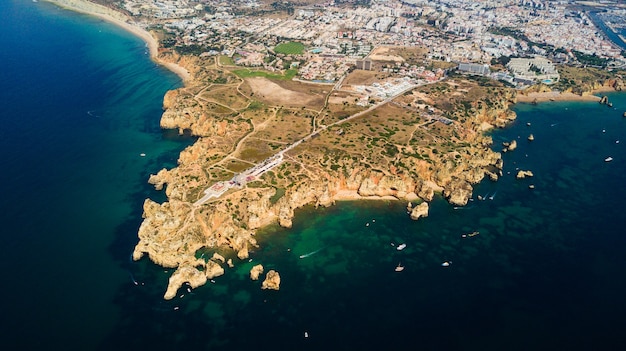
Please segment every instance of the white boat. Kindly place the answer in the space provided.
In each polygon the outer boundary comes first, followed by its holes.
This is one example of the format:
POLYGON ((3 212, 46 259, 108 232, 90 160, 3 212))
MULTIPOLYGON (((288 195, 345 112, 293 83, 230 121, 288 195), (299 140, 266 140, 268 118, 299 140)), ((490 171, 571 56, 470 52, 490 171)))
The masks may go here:
POLYGON ((613 158, 612 157, 608 157, 603 161, 608 162, 609 162, 613 160, 613 158))
POLYGON ((141 157, 145 157, 147 155, 145 153, 141 153, 140 155, 141 157))
POLYGON ((407 244, 403 243, 399 245, 398 245, 396 249, 399 251, 403 250, 406 246, 406 245, 407 244))
POLYGON ((446 261, 442 263, 441 266, 445 267, 449 267, 451 265, 451 261, 446 261))
POLYGON ((395 267, 395 272, 400 272, 404 270, 404 266, 402 266, 399 262, 398 266, 395 267))
POLYGON ((306 258, 315 254, 321 251, 322 250, 321 248, 319 249, 314 251, 306 254, 300 255, 299 258, 302 259, 306 258))

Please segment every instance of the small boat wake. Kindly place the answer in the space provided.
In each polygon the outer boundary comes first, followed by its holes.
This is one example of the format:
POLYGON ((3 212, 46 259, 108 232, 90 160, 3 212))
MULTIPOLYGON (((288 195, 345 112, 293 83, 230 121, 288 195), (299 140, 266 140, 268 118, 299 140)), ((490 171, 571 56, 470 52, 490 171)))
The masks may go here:
POLYGON ((306 254, 300 255, 299 258, 302 259, 309 257, 316 254, 322 250, 324 248, 321 248, 319 249, 306 254))
POLYGON ((489 197, 490 200, 493 200, 495 197, 497 193, 497 191, 495 192, 490 196, 489 197))
POLYGON ((139 285, 139 284, 132 273, 133 272, 129 272, 130 277, 134 285, 137 285, 135 286, 139 285))

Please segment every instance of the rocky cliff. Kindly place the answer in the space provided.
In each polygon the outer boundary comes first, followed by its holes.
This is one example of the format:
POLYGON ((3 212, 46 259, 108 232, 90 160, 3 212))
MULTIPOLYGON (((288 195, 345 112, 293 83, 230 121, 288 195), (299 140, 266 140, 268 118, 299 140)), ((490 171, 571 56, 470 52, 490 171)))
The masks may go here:
MULTIPOLYGON (((455 206, 464 206, 472 195, 473 186, 487 176, 496 180, 502 166, 501 154, 491 151, 491 138, 483 134, 484 130, 498 126, 503 126, 516 116, 507 108, 514 99, 514 93, 504 90, 490 96, 488 103, 481 100, 473 103, 469 117, 460 118, 454 115, 455 123, 443 127, 448 147, 435 150, 433 146, 414 146, 420 150, 395 144, 402 153, 392 158, 380 158, 377 153, 355 155, 359 148, 332 151, 338 155, 331 164, 323 165, 322 159, 326 159, 330 143, 325 143, 323 139, 300 146, 289 152, 284 164, 247 186, 230 190, 217 199, 201 204, 194 204, 202 195, 204 190, 219 180, 229 179, 233 173, 219 173, 246 153, 239 153, 235 145, 248 137, 253 130, 254 122, 237 115, 219 113, 199 95, 200 87, 189 86, 167 93, 164 101, 165 110, 161 123, 164 128, 187 130, 199 137, 196 143, 181 152, 176 169, 164 169, 149 178, 149 182, 159 189, 164 189, 169 200, 161 204, 148 199, 144 204, 144 219, 139 230, 139 241, 132 256, 137 261, 146 255, 156 264, 176 269, 171 278, 165 298, 172 298, 181 284, 188 283, 194 287, 204 284, 207 280, 224 273, 220 259, 203 260, 199 258, 196 252, 228 247, 242 260, 249 258, 249 248, 256 246, 255 230, 274 222, 290 228, 296 209, 306 205, 329 206, 339 200, 365 198, 393 198, 405 201, 420 199, 427 202, 415 208, 413 218, 428 216, 428 203, 436 193, 441 193, 455 206), (421 152, 421 157, 404 156, 421 152)), ((268 288, 274 288, 276 278, 273 272, 268 288)), ((346 125, 344 137, 349 138, 351 131, 346 125)), ((263 271, 254 271, 253 279, 263 271)))

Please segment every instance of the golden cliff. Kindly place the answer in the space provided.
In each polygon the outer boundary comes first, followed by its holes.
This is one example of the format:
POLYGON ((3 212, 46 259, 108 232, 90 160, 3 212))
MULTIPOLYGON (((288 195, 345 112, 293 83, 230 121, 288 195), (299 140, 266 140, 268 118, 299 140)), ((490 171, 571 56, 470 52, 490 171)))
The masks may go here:
MULTIPOLYGON (((494 126, 502 127, 516 116, 507 108, 515 99, 514 92, 498 86, 487 88, 466 80, 440 84, 439 90, 417 88, 415 93, 402 95, 400 104, 387 104, 362 117, 326 130, 289 151, 279 166, 240 187, 234 187, 219 197, 200 204, 196 202, 207 188, 219 181, 228 181, 236 174, 248 168, 309 133, 308 127, 315 117, 332 121, 334 105, 315 105, 289 108, 254 99, 256 91, 247 82, 227 73, 212 71, 210 61, 181 62, 178 57, 176 63, 186 66, 196 78, 185 87, 169 92, 165 97, 161 127, 189 131, 199 138, 196 143, 182 151, 176 169, 163 169, 148 180, 158 189, 165 189, 168 200, 160 205, 148 199, 144 203, 144 219, 139 230, 139 241, 132 256, 137 261, 146 255, 156 264, 176 270, 170 279, 165 299, 173 298, 180 286, 186 282, 195 287, 224 272, 218 259, 205 260, 197 254, 199 250, 231 250, 241 260, 248 258, 248 249, 257 245, 254 230, 275 222, 290 228, 296 209, 306 205, 329 206, 338 200, 357 200, 363 198, 390 198, 413 202, 431 201, 436 193, 440 193, 456 206, 464 206, 472 195, 473 186, 486 176, 497 180, 502 164, 500 154, 490 149, 491 138, 483 133, 494 126), (431 112, 423 113, 405 108, 426 95, 432 99, 431 112), (220 84, 199 84, 213 80, 221 74, 220 84), (464 93, 453 95, 445 93, 451 87, 464 93), (446 119, 432 119, 433 112, 446 119), (187 66, 201 65, 201 69, 187 66)), ((427 216, 427 208, 422 207, 420 216, 427 216)))

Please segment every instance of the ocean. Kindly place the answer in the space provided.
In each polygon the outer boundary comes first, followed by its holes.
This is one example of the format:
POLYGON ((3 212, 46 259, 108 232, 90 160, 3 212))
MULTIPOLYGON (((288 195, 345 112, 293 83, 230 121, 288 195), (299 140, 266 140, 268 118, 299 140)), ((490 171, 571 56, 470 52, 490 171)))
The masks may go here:
POLYGON ((423 350, 618 350, 626 347, 626 281, 623 277, 626 266, 623 201, 626 196, 626 118, 626 94, 609 93, 612 108, 592 102, 553 102, 515 105, 518 118, 510 127, 492 132, 496 151, 503 141, 518 140, 518 149, 504 154, 504 175, 497 183, 486 180, 476 186, 474 199, 466 207, 455 208, 439 197, 431 203, 430 216, 413 222, 407 215, 405 201, 340 202, 329 208, 306 207, 298 211, 291 230, 272 226, 257 233, 260 247, 251 252, 251 262, 240 261, 223 276, 189 293, 183 288, 171 302, 162 299, 171 271, 144 260, 131 262, 145 197, 164 202, 164 195, 147 184, 149 173, 175 166, 178 153, 194 140, 158 129, 163 93, 182 84, 176 76, 151 62, 142 42, 109 23, 44 4, 11 0, 0 3, 0 64, 0 97, 1 223, 0 262, 4 268, 1 323, 4 344, 15 350, 54 349, 77 350, 281 349, 292 350, 418 349, 423 350), (247 277, 251 267, 258 263, 281 272, 281 291, 265 291, 247 277), (515 179, 519 169, 533 171, 533 178, 515 179), (398 263, 406 268, 396 273, 398 263))

